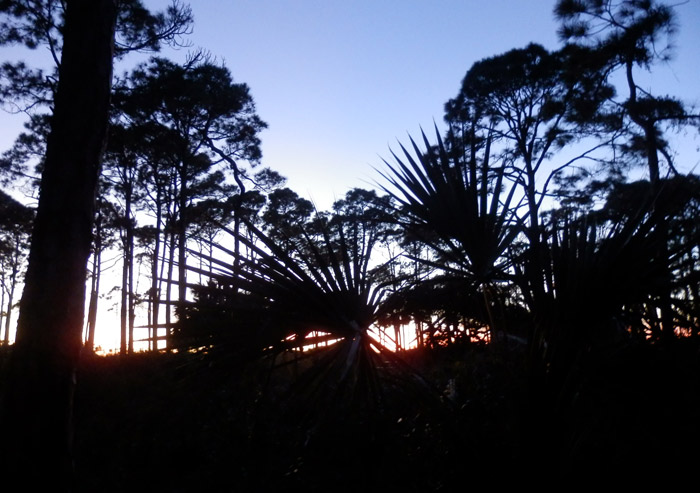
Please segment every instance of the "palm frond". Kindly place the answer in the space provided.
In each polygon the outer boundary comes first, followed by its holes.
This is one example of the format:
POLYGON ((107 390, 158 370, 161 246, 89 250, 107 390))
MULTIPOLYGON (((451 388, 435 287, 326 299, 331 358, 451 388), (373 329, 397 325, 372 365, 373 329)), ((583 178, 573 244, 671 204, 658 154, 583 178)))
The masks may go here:
POLYGON ((517 208, 512 207, 516 188, 511 186, 504 195, 505 181, 505 167, 498 168, 488 165, 488 153, 481 166, 474 160, 467 161, 454 149, 448 149, 436 129, 437 139, 436 147, 431 146, 424 131, 422 137, 425 149, 421 150, 414 139, 410 138, 412 153, 401 144, 402 157, 392 151, 394 163, 385 162, 388 171, 378 171, 388 184, 380 186, 400 204, 406 217, 403 224, 441 257, 458 265, 481 283, 490 281, 502 275, 508 266, 508 260, 504 254, 520 231, 521 218, 516 215, 517 208), (426 230, 436 234, 435 238, 422 234, 426 230))
MULTIPOLYGON (((261 354, 280 354, 292 350, 300 353, 321 342, 328 345, 312 351, 317 356, 304 374, 293 386, 288 397, 296 402, 304 395, 303 406, 317 410, 325 407, 310 402, 319 399, 334 408, 361 402, 366 406, 368 402, 381 400, 381 375, 394 371, 405 374, 406 369, 398 356, 384 348, 370 333, 370 327, 386 315, 384 285, 372 276, 368 268, 375 239, 372 235, 360 235, 349 225, 339 221, 318 221, 313 224, 313 231, 306 226, 295 242, 285 242, 285 248, 251 223, 245 223, 245 230, 234 231, 221 225, 221 230, 239 241, 242 249, 249 253, 238 260, 238 269, 234 272, 233 263, 211 258, 195 250, 190 253, 217 267, 211 278, 218 284, 228 286, 229 296, 254 303, 245 309, 256 315, 245 317, 254 324, 249 330, 257 333, 261 354)), ((222 253, 233 251, 221 245, 211 245, 212 250, 222 253)), ((233 303, 238 310, 242 303, 233 303)), ((414 375, 410 379, 421 380, 414 375)), ((205 274, 200 268, 198 274, 205 274)))

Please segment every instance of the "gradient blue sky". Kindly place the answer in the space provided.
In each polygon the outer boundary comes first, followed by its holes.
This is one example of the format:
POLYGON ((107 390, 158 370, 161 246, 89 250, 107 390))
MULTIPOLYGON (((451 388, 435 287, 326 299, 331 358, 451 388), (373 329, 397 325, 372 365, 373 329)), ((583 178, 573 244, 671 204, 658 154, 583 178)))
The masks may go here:
MULTIPOLYGON (((286 175, 291 188, 325 208, 353 186, 365 186, 378 178, 372 167, 382 166, 381 157, 389 158, 389 147, 419 133, 421 127, 431 132, 434 121, 442 125, 443 104, 457 94, 464 74, 474 62, 535 41, 549 48, 557 48, 556 23, 552 15, 553 1, 477 0, 244 0, 234 1, 190 0, 196 22, 190 41, 223 60, 238 81, 249 83, 261 117, 270 125, 262 135, 264 164, 286 175)), ((700 55, 700 1, 692 0, 678 7, 679 35, 676 61, 668 67, 657 67, 651 87, 667 87, 668 92, 700 101, 698 70, 700 55)))
MULTIPOLYGON (((433 121, 442 126, 443 104, 457 94, 464 74, 474 62, 535 41, 551 49, 558 46, 552 8, 555 1, 533 0, 393 0, 189 0, 195 19, 194 31, 189 39, 193 48, 204 48, 230 69, 236 81, 249 84, 260 115, 270 126, 262 134, 263 164, 287 176, 289 186, 324 209, 353 186, 367 187, 379 177, 372 167, 380 167, 392 148, 423 128, 432 133, 433 121)), ((691 102, 700 102, 698 67, 700 60, 700 0, 690 0, 677 6, 679 29, 675 59, 670 65, 656 67, 649 85, 655 92, 679 95, 691 102)), ((7 148, 19 124, 19 118, 0 114, 0 148, 7 148)), ((697 140, 684 164, 690 168, 698 162, 697 140)), ((181 62, 187 50, 165 50, 162 54, 181 62)), ((163 8, 170 0, 144 0, 153 9, 163 8)))

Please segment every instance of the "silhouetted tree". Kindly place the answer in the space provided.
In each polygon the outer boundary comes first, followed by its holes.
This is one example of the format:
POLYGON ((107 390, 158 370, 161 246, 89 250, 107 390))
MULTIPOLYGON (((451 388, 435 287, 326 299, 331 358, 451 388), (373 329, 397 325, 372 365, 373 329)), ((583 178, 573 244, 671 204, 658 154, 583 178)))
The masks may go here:
MULTIPOLYGON (((3 76, 0 91, 3 103, 19 111, 35 111, 41 107, 53 106, 58 79, 58 70, 60 66, 66 8, 65 3, 52 0, 6 0, 0 7, 0 45, 22 45, 31 50, 46 48, 50 59, 46 67, 31 67, 22 61, 8 61, 3 63, 0 70, 3 76)), ((163 43, 182 47, 184 36, 188 34, 193 20, 191 9, 179 0, 173 0, 163 12, 153 12, 146 8, 141 0, 121 0, 117 6, 118 10, 115 31, 115 57, 120 58, 132 52, 158 51, 163 43)))
MULTIPOLYGON (((649 175, 651 201, 661 193, 661 166, 663 157, 669 174, 677 174, 669 145, 664 134, 671 126, 697 121, 700 115, 691 115, 681 101, 670 96, 655 96, 637 82, 637 69, 649 69, 655 62, 667 60, 671 50, 671 40, 676 28, 673 7, 662 2, 625 0, 620 2, 604 1, 582 1, 560 0, 553 11, 561 24, 559 34, 562 39, 591 47, 599 65, 599 71, 609 78, 621 70, 626 90, 621 92, 627 97, 615 102, 620 118, 627 122, 625 140, 620 147, 633 164, 641 157, 646 164, 649 175)), ((666 337, 672 337, 674 331, 671 293, 662 293, 663 303, 659 332, 666 337)), ((660 244, 667 245, 669 231, 666 217, 661 212, 657 216, 656 232, 660 244)), ((669 255, 663 250, 659 250, 658 255, 668 259, 669 255)))
POLYGON ((90 282, 85 341, 85 350, 89 352, 95 350, 95 337, 98 320, 97 316, 99 301, 101 294, 101 283, 103 267, 103 253, 109 250, 115 242, 115 228, 117 222, 114 209, 108 200, 105 188, 109 185, 102 180, 98 187, 95 220, 93 232, 93 241, 91 257, 90 282))
POLYGON ((302 233, 304 224, 310 219, 314 211, 313 203, 301 197, 294 191, 286 187, 275 190, 267 196, 266 206, 262 214, 263 229, 269 237, 279 242, 280 246, 286 249, 291 249, 295 239, 302 233))
MULTIPOLYGON (((31 50, 44 47, 49 55, 44 66, 30 66, 22 61, 7 60, 0 67, 0 99, 5 108, 12 112, 24 112, 29 120, 25 124, 26 130, 18 136, 12 148, 4 153, 0 159, 0 174, 15 187, 21 186, 38 187, 39 178, 42 172, 51 111, 57 86, 65 11, 65 3, 51 0, 10 0, 0 5, 1 21, 0 44, 21 45, 31 50), (35 171, 28 168, 29 164, 37 165, 35 171)), ((140 0, 117 1, 118 10, 115 31, 115 58, 121 58, 132 52, 158 51, 162 43, 183 47, 183 36, 189 33, 193 15, 188 5, 175 0, 161 12, 150 12, 140 0)), ((94 324, 90 324, 91 329, 94 334, 94 324)))
POLYGON ((105 143, 109 110, 116 4, 112 0, 88 1, 72 0, 67 4, 58 83, 42 178, 40 196, 34 228, 14 350, 6 372, 0 409, 3 422, 13 422, 2 442, 3 454, 1 460, 7 478, 13 478, 29 488, 41 489, 42 484, 64 491, 71 489, 71 419, 76 367, 81 349, 85 296, 86 265, 90 250, 96 188, 102 151, 105 143))
MULTIPOLYGON (((165 302, 170 306, 170 291, 174 276, 173 268, 178 267, 178 303, 184 302, 187 296, 186 273, 187 242, 196 219, 197 203, 211 198, 223 201, 227 195, 236 194, 240 200, 232 202, 234 219, 246 190, 242 180, 246 178, 236 161, 241 159, 256 165, 260 158, 260 141, 257 134, 266 126, 255 112, 254 103, 246 84, 234 83, 229 72, 225 67, 214 64, 203 53, 196 53, 182 66, 161 58, 155 58, 137 68, 118 92, 117 105, 123 118, 141 134, 146 141, 160 148, 156 153, 151 153, 146 163, 144 175, 152 190, 148 196, 159 203, 155 205, 157 230, 161 221, 170 237, 168 255, 165 294, 165 302), (237 189, 225 181, 228 174, 232 173, 237 189)), ((171 311, 167 309, 165 325, 172 325, 170 321, 171 311)))
POLYGON ((52 113, 43 163, 40 194, 19 318, 16 342, 4 376, 0 412, 2 421, 15 423, 3 441, 1 462, 8 478, 18 478, 27 488, 40 489, 45 486, 62 491, 71 490, 72 460, 71 454, 73 397, 76 367, 82 343, 81 335, 84 315, 86 267, 90 249, 96 190, 102 153, 106 140, 114 52, 157 47, 161 40, 173 39, 186 30, 191 19, 189 9, 176 4, 164 15, 151 15, 138 0, 124 2, 71 0, 67 2, 11 0, 0 4, 2 44, 22 44, 30 49, 46 45, 53 59, 52 76, 45 77, 41 69, 29 69, 23 64, 5 63, 2 68, 11 83, 2 87, 4 100, 14 102, 21 110, 44 104, 51 105, 52 113), (115 25, 119 25, 118 34, 115 41, 115 25))
POLYGON ((29 241, 33 219, 33 211, 15 200, 4 192, 0 192, 0 288, 2 292, 2 302, 0 308, 4 315, 4 323, 0 325, 0 332, 4 324, 4 334, 2 342, 7 345, 10 339, 12 312, 14 307, 16 290, 21 280, 22 272, 25 266, 29 245, 29 241))
POLYGON ((540 218, 540 207, 548 191, 549 177, 561 171, 568 163, 563 163, 554 170, 545 168, 555 152, 583 137, 585 129, 580 121, 583 106, 591 114, 609 92, 609 88, 602 87, 601 76, 580 71, 572 78, 573 64, 582 58, 582 54, 571 49, 551 53, 538 44, 531 44, 523 49, 513 49, 503 54, 476 62, 465 75, 459 96, 447 102, 445 119, 450 126, 452 134, 446 144, 462 145, 465 152, 464 160, 473 163, 480 155, 487 167, 504 166, 523 190, 527 202, 531 241, 536 243, 540 218))
MULTIPOLYGON (((0 5, 0 45, 20 45, 30 50, 45 49, 49 56, 44 66, 30 66, 24 61, 7 60, 0 65, 0 100, 5 108, 14 113, 25 113, 29 120, 24 124, 27 130, 20 135, 12 149, 0 161, 0 171, 16 180, 23 177, 29 178, 34 185, 38 184, 41 168, 35 173, 27 169, 27 164, 40 164, 44 157, 45 141, 49 131, 49 120, 57 85, 62 43, 62 33, 65 16, 65 3, 52 0, 7 0, 0 5)), ((118 11, 115 32, 115 56, 121 58, 132 52, 159 51, 161 43, 177 46, 183 46, 183 36, 189 33, 192 21, 192 13, 188 5, 175 0, 162 12, 152 12, 144 7, 141 0, 123 0, 118 2, 118 11)))
POLYGON ((618 70, 622 70, 626 87, 621 93, 627 97, 617 101, 616 110, 632 123, 620 148, 633 158, 641 156, 646 162, 651 184, 656 187, 661 176, 660 156, 664 158, 669 172, 675 172, 674 162, 663 133, 669 126, 690 121, 693 117, 682 102, 670 96, 654 96, 637 83, 636 73, 638 69, 650 69, 655 62, 668 60, 671 54, 671 39, 676 30, 675 15, 672 6, 655 0, 647 1, 624 0, 619 2, 579 0, 559 0, 556 5, 554 12, 561 25, 559 32, 561 39, 591 48, 599 70, 607 78, 611 78, 618 70))
POLYGON ((120 318, 121 322, 120 353, 124 354, 133 352, 133 336, 135 309, 134 274, 134 253, 136 220, 135 215, 135 207, 142 193, 138 178, 139 165, 138 156, 139 145, 138 140, 138 133, 119 125, 112 125, 110 129, 109 141, 102 175, 104 180, 110 184, 109 190, 115 202, 110 205, 115 214, 116 221, 114 225, 118 231, 122 253, 122 269, 120 318))

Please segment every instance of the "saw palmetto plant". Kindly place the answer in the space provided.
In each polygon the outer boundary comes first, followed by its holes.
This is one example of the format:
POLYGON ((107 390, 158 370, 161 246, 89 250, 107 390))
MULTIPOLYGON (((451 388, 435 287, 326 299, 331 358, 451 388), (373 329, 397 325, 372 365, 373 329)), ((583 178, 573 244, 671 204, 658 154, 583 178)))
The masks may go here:
POLYGON ((570 366, 575 352, 584 351, 595 341, 613 337, 616 332, 625 330, 631 321, 624 318, 626 310, 650 301, 664 289, 663 271, 659 256, 660 246, 654 234, 653 223, 641 213, 625 220, 611 222, 598 219, 595 215, 572 222, 565 220, 558 224, 553 222, 547 235, 548 241, 541 245, 545 283, 545 294, 530 308, 536 325, 531 347, 539 353, 538 359, 548 371, 570 366))
MULTIPOLYGON (((538 248, 543 270, 537 277, 544 279, 543 296, 530 296, 529 310, 533 328, 528 361, 530 414, 526 419, 533 432, 531 439, 534 447, 540 447, 540 453, 559 460, 569 460, 558 454, 562 449, 572 453, 591 439, 585 408, 592 374, 603 379, 621 377, 613 371, 610 375, 605 374, 632 355, 643 345, 649 347, 655 324, 671 324, 683 327, 694 324, 685 314, 684 305, 673 294, 681 286, 693 282, 692 278, 679 276, 669 269, 696 248, 698 238, 683 244, 669 243, 666 235, 659 234, 657 210, 646 194, 643 202, 627 201, 624 214, 611 214, 607 210, 573 218, 566 215, 552 219, 538 248)), ((524 290, 535 282, 524 270, 516 269, 524 290)))
POLYGON ((488 322, 493 332, 502 329, 502 305, 497 286, 510 278, 510 262, 506 253, 520 232, 523 217, 518 217, 518 205, 515 198, 517 188, 508 182, 506 166, 494 166, 491 162, 491 136, 487 137, 483 150, 478 158, 476 152, 466 152, 453 141, 447 147, 436 128, 437 146, 432 146, 423 132, 423 151, 411 137, 411 151, 401 144, 402 155, 393 153, 394 163, 385 162, 387 170, 380 173, 387 183, 381 187, 400 203, 400 221, 405 229, 433 252, 432 260, 417 259, 430 263, 430 267, 470 285, 472 290, 483 297, 488 322))
POLYGON ((556 354, 560 347, 568 359, 572 348, 586 349, 594 339, 624 332, 643 338, 653 338, 661 330, 672 334, 675 330, 686 328, 688 332, 697 331, 697 322, 693 314, 694 294, 697 290, 697 276, 693 274, 699 239, 697 227, 691 227, 681 213, 697 219, 696 207, 686 198, 681 201, 675 181, 668 181, 669 193, 675 193, 674 199, 682 204, 671 211, 666 203, 671 198, 663 195, 651 196, 647 193, 636 196, 627 194, 625 204, 616 211, 612 204, 608 209, 574 219, 563 217, 552 221, 540 250, 546 294, 530 307, 538 327, 532 344, 543 352, 544 361, 560 359, 556 354), (683 234, 674 234, 672 242, 667 232, 675 228, 682 230, 683 234))
MULTIPOLYGON (((384 287, 376 278, 370 262, 373 243, 372 237, 358 233, 359 229, 342 221, 320 218, 311 226, 307 225, 293 241, 284 242, 284 248, 252 224, 246 224, 245 232, 238 232, 238 238, 247 253, 240 258, 235 273, 232 261, 222 260, 230 251, 220 244, 211 245, 218 254, 205 258, 214 268, 208 271, 192 267, 196 272, 209 276, 215 286, 209 289, 220 294, 232 311, 216 332, 225 336, 218 341, 208 341, 213 345, 227 340, 225 334, 229 334, 228 343, 240 344, 243 332, 253 353, 284 365, 298 363, 303 370, 292 384, 289 395, 305 409, 316 413, 382 406, 385 391, 410 382, 422 385, 420 377, 409 369, 398 355, 384 347, 373 334, 373 325, 384 316, 384 287)), ((194 318, 199 331, 212 332, 194 318)), ((222 231, 235 236, 235 231, 222 227, 222 231)), ((219 299, 219 315, 226 310, 219 299)), ((188 312, 183 310, 184 322, 188 321, 188 312)))

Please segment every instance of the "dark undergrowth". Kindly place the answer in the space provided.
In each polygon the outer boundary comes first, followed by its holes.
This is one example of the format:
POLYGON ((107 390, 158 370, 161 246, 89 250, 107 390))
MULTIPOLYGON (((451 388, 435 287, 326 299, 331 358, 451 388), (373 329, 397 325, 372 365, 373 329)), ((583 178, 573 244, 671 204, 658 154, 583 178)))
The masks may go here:
POLYGON ((424 387, 397 380, 384 385, 380 399, 370 405, 335 405, 326 399, 295 398, 293 383, 311 360, 293 361, 272 373, 270 360, 247 364, 220 354, 194 353, 96 357, 85 358, 80 371, 76 405, 76 475, 80 492, 315 491, 461 491, 474 486, 516 487, 534 484, 546 489, 579 484, 671 482, 689 478, 699 465, 700 369, 697 346, 689 342, 664 348, 633 344, 577 370, 572 388, 553 408, 533 402, 524 353, 475 346, 405 352, 405 359, 425 379, 424 387))

